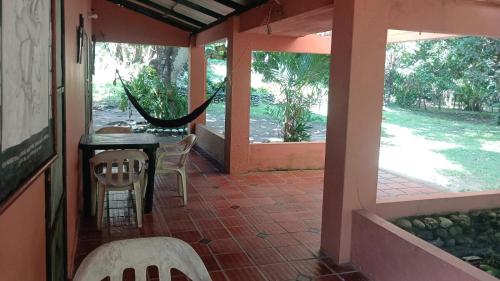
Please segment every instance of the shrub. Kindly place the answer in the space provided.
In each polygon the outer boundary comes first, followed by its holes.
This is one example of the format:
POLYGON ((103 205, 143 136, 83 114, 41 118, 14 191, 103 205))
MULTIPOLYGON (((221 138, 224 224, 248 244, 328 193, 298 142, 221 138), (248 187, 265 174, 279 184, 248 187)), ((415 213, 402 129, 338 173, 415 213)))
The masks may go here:
MULTIPOLYGON (((164 119, 175 119, 187 114, 187 95, 184 93, 180 93, 176 87, 172 85, 165 85, 163 81, 158 76, 155 69, 150 66, 144 66, 139 72, 137 76, 131 80, 128 84, 131 92, 136 98, 141 105, 148 113, 157 118, 164 119)), ((128 99, 126 95, 122 95, 122 99, 120 105, 120 110, 125 110, 128 106, 128 99)))
POLYGON ((263 88, 253 88, 252 86, 251 90, 250 99, 251 106, 257 106, 260 104, 271 104, 275 103, 275 99, 273 95, 269 93, 267 89, 263 88))
POLYGON ((310 123, 312 114, 310 110, 311 106, 317 103, 326 92, 329 80, 329 69, 330 57, 325 55, 287 53, 277 52, 253 52, 253 69, 264 76, 264 81, 275 83, 279 86, 283 98, 276 103, 276 107, 269 107, 272 115, 281 122, 284 141, 289 142, 306 141, 310 140, 310 123))

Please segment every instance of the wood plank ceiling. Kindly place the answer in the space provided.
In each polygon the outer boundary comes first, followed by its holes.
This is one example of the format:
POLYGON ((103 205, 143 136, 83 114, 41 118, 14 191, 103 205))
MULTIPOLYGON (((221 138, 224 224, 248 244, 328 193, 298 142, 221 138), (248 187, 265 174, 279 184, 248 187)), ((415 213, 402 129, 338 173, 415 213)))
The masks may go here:
POLYGON ((265 3, 269 0, 107 0, 121 6, 184 30, 194 34, 200 32, 226 20, 229 16, 237 15, 265 3))

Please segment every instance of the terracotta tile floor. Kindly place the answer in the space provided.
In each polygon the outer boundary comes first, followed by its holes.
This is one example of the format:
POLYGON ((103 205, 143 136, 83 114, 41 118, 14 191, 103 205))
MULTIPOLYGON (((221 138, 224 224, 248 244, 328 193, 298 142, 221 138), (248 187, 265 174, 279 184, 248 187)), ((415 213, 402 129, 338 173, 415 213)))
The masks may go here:
MULTIPOLYGON (((119 239, 160 235, 177 237, 191 244, 202 258, 214 280, 233 280, 237 281, 254 280, 295 280, 304 281, 313 280, 358 281, 369 280, 349 265, 337 265, 319 252, 320 242, 323 171, 308 171, 266 172, 232 176, 221 174, 214 165, 197 152, 192 152, 190 160, 188 183, 188 207, 181 207, 181 199, 177 195, 174 177, 157 176, 153 212, 144 216, 144 224, 142 229, 136 228, 132 199, 128 192, 115 192, 108 195, 103 231, 96 231, 94 218, 85 218, 81 221, 77 254, 77 265, 91 251, 103 243, 119 239)), ((393 196, 437 191, 410 182, 383 171, 379 177, 379 196, 393 196)), ((187 280, 178 271, 172 280, 187 280)), ((155 272, 148 272, 149 280, 157 280, 155 272)), ((124 280, 134 280, 127 272, 124 280)))
POLYGON ((397 175, 386 171, 380 170, 378 177, 378 184, 377 197, 380 198, 417 195, 440 193, 444 191, 425 183, 403 177, 397 175))

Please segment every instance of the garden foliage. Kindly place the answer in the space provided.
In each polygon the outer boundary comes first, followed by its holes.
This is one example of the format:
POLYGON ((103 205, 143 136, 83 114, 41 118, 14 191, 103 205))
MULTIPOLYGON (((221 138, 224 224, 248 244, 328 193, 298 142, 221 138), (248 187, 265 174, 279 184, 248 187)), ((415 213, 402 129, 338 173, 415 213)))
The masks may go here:
MULTIPOLYGON (((128 84, 132 93, 137 99, 143 108, 154 117, 162 119, 173 119, 178 118, 187 114, 187 95, 184 93, 179 93, 176 86, 172 84, 166 84, 157 74, 156 69, 150 66, 144 66, 139 72, 128 84)), ((119 107, 124 110, 129 106, 127 95, 122 95, 122 99, 119 107)))
POLYGON ((271 115, 281 122, 283 137, 285 142, 293 142, 306 141, 310 139, 310 123, 312 114, 310 108, 319 100, 321 95, 325 95, 328 90, 330 57, 326 55, 274 52, 253 52, 253 69, 264 76, 264 81, 274 83, 278 85, 282 96, 280 98, 273 107, 269 107, 271 115))
POLYGON ((402 43, 390 44, 387 50, 384 100, 386 104, 395 103, 400 106, 425 108, 430 105, 439 109, 443 107, 479 112, 487 107, 493 110, 500 101, 500 40, 478 37, 456 37, 442 40, 430 40, 413 43, 402 43))

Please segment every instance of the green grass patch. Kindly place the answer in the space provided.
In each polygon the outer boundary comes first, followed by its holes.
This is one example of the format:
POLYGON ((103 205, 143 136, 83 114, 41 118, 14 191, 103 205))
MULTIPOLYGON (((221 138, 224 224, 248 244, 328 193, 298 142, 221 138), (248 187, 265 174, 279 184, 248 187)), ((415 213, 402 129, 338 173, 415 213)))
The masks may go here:
POLYGON ((207 111, 208 114, 210 114, 218 116, 225 115, 225 103, 220 103, 212 102, 208 107, 206 111, 207 111))
MULTIPOLYGON (((260 105, 252 106, 250 108, 250 114, 251 118, 258 119, 271 119, 276 121, 280 121, 274 116, 270 113, 273 109, 277 107, 277 105, 271 104, 258 104, 260 105)), ((326 126, 326 122, 327 118, 326 116, 314 113, 311 113, 311 122, 323 124, 326 126)))
MULTIPOLYGON (((421 136, 428 140, 446 142, 457 146, 453 148, 443 149, 434 149, 433 151, 443 156, 449 161, 462 167, 462 171, 452 170, 442 170, 441 173, 450 179, 450 185, 459 186, 461 190, 494 189, 500 189, 500 153, 494 149, 488 149, 487 144, 500 144, 500 126, 496 125, 494 113, 478 113, 447 110, 439 111, 433 111, 409 110, 397 108, 390 108, 384 112, 384 123, 411 129, 414 135, 421 136)), ((391 137, 384 131, 383 137, 391 137)))

